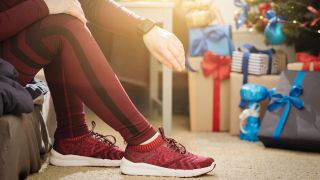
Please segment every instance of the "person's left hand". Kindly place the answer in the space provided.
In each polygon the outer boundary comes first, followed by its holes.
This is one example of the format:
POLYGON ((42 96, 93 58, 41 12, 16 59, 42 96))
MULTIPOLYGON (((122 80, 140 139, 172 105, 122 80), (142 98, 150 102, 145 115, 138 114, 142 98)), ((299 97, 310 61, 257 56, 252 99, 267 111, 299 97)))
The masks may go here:
POLYGON ((143 36, 143 39, 145 44, 147 48, 155 58, 156 58, 170 69, 171 69, 175 68, 176 70, 181 71, 185 69, 185 54, 183 46, 179 39, 173 34, 159 27, 155 26, 147 33, 143 36))

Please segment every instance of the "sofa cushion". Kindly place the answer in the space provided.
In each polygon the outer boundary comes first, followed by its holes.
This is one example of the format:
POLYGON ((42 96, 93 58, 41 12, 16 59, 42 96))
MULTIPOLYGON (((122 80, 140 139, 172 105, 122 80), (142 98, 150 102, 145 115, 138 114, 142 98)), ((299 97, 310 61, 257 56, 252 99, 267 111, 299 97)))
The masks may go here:
POLYGON ((35 105, 34 111, 28 114, 14 115, 5 115, 0 118, 0 144, 1 142, 0 151, 0 179, 4 180, 9 179, 23 179, 31 173, 37 172, 41 166, 41 154, 48 152, 50 148, 50 144, 45 124, 41 115, 41 106, 35 105))

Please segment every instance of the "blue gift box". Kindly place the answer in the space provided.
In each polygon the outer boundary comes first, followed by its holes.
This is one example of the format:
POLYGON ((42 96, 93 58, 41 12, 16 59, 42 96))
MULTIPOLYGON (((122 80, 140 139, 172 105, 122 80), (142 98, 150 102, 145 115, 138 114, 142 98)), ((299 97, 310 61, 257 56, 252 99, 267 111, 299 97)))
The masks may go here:
POLYGON ((231 26, 229 25, 224 25, 216 24, 218 25, 213 25, 201 28, 193 28, 189 29, 189 52, 190 56, 194 57, 198 56, 202 56, 205 52, 209 50, 213 52, 214 53, 224 56, 229 55, 231 55, 234 48, 231 36, 231 26))

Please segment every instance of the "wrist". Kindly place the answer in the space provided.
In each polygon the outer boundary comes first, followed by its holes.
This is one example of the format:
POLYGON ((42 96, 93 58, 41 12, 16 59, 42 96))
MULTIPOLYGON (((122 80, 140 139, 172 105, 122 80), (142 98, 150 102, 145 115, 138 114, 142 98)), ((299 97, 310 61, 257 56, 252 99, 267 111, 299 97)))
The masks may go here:
POLYGON ((137 30, 140 37, 142 37, 148 33, 149 32, 156 27, 157 27, 157 24, 153 21, 149 19, 143 19, 138 25, 138 26, 137 30))

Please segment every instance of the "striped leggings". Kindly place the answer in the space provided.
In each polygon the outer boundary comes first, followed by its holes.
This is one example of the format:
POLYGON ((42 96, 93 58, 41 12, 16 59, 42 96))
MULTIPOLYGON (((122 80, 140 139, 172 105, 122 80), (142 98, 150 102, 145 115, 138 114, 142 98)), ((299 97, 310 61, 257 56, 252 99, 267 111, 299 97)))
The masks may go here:
POLYGON ((114 129, 120 133, 129 144, 140 144, 153 136, 156 132, 143 115, 138 111, 129 98, 88 29, 77 19, 71 16, 61 14, 59 15, 51 15, 33 24, 15 36, 2 42, 2 57, 15 66, 20 75, 18 80, 22 85, 26 85, 35 75, 42 68, 44 68, 45 76, 50 89, 57 116, 57 129, 55 134, 55 138, 67 138, 79 136, 88 133, 88 128, 85 122, 85 115, 83 109, 83 102, 104 121, 114 129))

